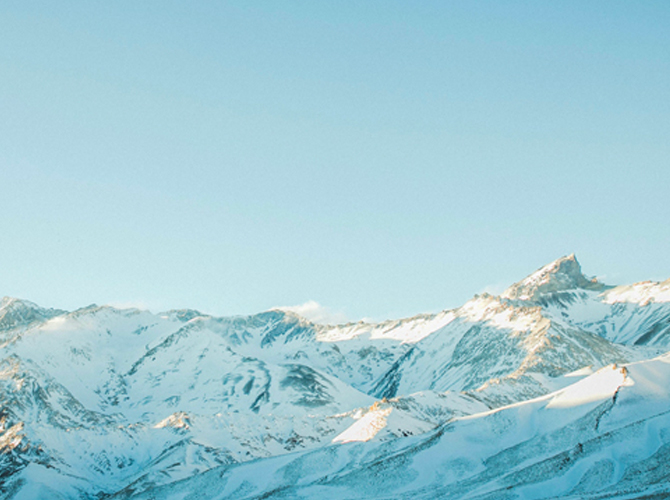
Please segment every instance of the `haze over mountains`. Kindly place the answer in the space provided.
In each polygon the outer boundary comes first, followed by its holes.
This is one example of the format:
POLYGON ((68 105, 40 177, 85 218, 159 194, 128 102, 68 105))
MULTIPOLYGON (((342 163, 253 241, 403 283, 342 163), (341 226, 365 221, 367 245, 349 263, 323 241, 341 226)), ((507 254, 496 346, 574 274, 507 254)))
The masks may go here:
POLYGON ((5 297, 0 304, 0 493, 3 498, 381 498, 633 498, 670 493, 670 354, 670 281, 611 286, 584 276, 574 254, 550 263, 496 296, 483 293, 456 309, 379 323, 315 324, 287 310, 272 310, 249 316, 216 318, 192 309, 158 313, 92 305, 72 312, 44 308, 25 300, 5 297))

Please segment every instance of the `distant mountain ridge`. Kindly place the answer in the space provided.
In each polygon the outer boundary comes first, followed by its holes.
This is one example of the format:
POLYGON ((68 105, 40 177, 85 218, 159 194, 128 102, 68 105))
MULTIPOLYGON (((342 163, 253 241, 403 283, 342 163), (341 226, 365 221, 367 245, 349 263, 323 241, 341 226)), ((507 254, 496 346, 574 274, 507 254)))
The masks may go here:
MULTIPOLYGON (((456 309, 379 323, 315 324, 290 311, 272 310, 253 315, 218 318, 193 310, 174 310, 161 313, 93 305, 71 312, 43 308, 28 301, 5 297, 0 303, 0 498, 98 498, 116 494, 124 498, 156 491, 169 498, 170 484, 214 469, 294 453, 328 453, 353 441, 369 441, 360 449, 376 450, 379 442, 402 448, 405 440, 448 427, 451 421, 526 402, 563 390, 604 366, 645 362, 670 350, 670 280, 611 287, 583 275, 575 255, 568 255, 545 266, 496 296, 482 294, 456 309)), ((260 496, 268 492, 255 487, 248 490, 260 496)), ((227 498, 257 498, 241 495, 227 498)))

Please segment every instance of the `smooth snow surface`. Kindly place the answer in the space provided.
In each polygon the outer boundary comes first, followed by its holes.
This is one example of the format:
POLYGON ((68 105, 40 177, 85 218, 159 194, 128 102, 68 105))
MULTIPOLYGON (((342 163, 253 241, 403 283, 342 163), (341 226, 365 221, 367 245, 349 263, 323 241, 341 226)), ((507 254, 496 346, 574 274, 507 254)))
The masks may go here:
POLYGON ((371 410, 350 427, 341 433, 332 440, 333 443, 345 443, 357 441, 368 441, 374 437, 377 433, 387 425, 387 418, 394 409, 390 408, 380 408, 371 410))
MULTIPOLYGON (((549 408, 565 408, 573 406, 577 406, 603 400, 611 397, 618 388, 624 385, 627 380, 627 371, 626 367, 618 368, 615 364, 604 368, 583 380, 572 385, 562 391, 553 398, 547 406, 549 408)), ((635 383, 630 379, 629 384, 635 383)))

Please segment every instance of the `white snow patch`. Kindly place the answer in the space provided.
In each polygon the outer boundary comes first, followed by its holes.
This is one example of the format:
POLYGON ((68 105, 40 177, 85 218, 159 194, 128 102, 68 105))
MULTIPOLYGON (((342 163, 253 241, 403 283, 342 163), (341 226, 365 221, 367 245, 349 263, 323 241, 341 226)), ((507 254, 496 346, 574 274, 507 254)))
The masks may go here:
POLYGON ((569 378, 576 377, 584 377, 593 374, 594 372, 591 366, 587 366, 582 368, 566 374, 563 376, 569 378))
POLYGON ((592 375, 564 389, 551 400, 546 408, 564 408, 577 406, 609 398, 613 396, 617 389, 623 385, 632 385, 633 381, 627 378, 627 368, 615 365, 610 365, 599 370, 592 375))
POLYGON ((619 286, 609 291, 604 294, 604 302, 609 304, 620 303, 634 303, 643 306, 653 302, 659 303, 670 302, 670 283, 666 282, 660 283, 647 281, 625 286, 619 286))
POLYGON ((184 412, 178 412, 171 415, 160 422, 153 427, 156 429, 167 427, 178 428, 189 428, 189 419, 188 415, 184 412))
POLYGON ((501 329, 507 329, 517 332, 521 332, 529 330, 538 320, 531 314, 519 314, 517 309, 504 306, 497 297, 489 296, 481 296, 468 302, 459 310, 465 318, 472 322, 479 322, 486 321, 491 325, 501 329))
POLYGON ((387 425, 387 418, 393 410, 391 406, 387 408, 377 408, 372 410, 367 413, 351 426, 332 440, 333 443, 345 443, 359 441, 368 441, 372 438, 387 425))
POLYGON ((375 324, 371 324, 363 322, 353 323, 338 326, 319 333, 318 340, 324 342, 340 342, 354 339, 387 340, 399 341, 403 343, 416 343, 452 322, 456 317, 455 311, 444 311, 433 315, 422 315, 402 320, 393 320, 375 324))

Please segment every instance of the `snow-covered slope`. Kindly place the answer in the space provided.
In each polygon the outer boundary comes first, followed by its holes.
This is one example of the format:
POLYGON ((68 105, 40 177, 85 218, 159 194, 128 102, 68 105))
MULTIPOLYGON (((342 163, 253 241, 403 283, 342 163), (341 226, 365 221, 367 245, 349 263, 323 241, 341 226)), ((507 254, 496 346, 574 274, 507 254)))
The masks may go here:
MULTIPOLYGON (((406 448, 441 439, 450 425, 468 429, 482 426, 482 440, 494 440, 484 422, 493 422, 502 407, 524 403, 529 422, 544 418, 550 392, 557 398, 581 379, 603 366, 652 359, 670 348, 670 281, 611 287, 584 276, 573 254, 553 262, 512 286, 499 297, 481 294, 457 309, 375 324, 317 325, 289 311, 273 310, 254 315, 218 318, 191 309, 159 313, 94 305, 71 312, 43 308, 24 300, 4 298, 0 309, 0 498, 90 498, 117 492, 123 497, 154 491, 158 487, 195 476, 211 477, 206 471, 257 471, 258 464, 289 464, 303 456, 326 461, 318 473, 334 477, 327 464, 333 462, 348 475, 366 474, 364 456, 386 457, 386 452, 402 456, 406 448)), ((241 482, 242 491, 269 493, 259 484, 241 482)), ((393 474, 412 475, 409 458, 393 474)), ((303 491, 290 486, 286 498, 303 491)), ((602 380, 594 375, 584 380, 602 380)))
POLYGON ((534 498, 664 498, 670 494, 670 470, 667 466, 670 448, 670 359, 667 355, 657 359, 625 366, 609 365, 588 377, 559 391, 525 402, 453 420, 426 434, 384 442, 351 443, 234 466, 218 468, 185 481, 152 490, 149 494, 130 495, 125 491, 114 498, 310 499, 467 498, 489 499, 534 498))
MULTIPOLYGON (((606 364, 644 359, 660 353, 662 349, 640 349, 630 344, 642 344, 636 341, 622 342, 621 330, 610 319, 612 313, 612 299, 619 289, 606 286, 583 276, 575 256, 571 255, 549 264, 510 288, 499 297, 484 294, 474 298, 463 306, 446 314, 449 320, 439 329, 415 343, 374 386, 372 393, 379 397, 391 397, 420 390, 476 391, 492 405, 496 406, 533 397, 557 388, 560 376, 586 366, 600 367, 606 364), (609 333, 603 325, 610 325, 609 333)), ((648 298, 646 303, 628 307, 626 317, 628 330, 643 337, 650 327, 665 330, 670 313, 670 304, 652 303, 648 298), (645 318, 632 323, 631 318, 645 318)), ((657 335, 654 345, 666 346, 657 335)))

